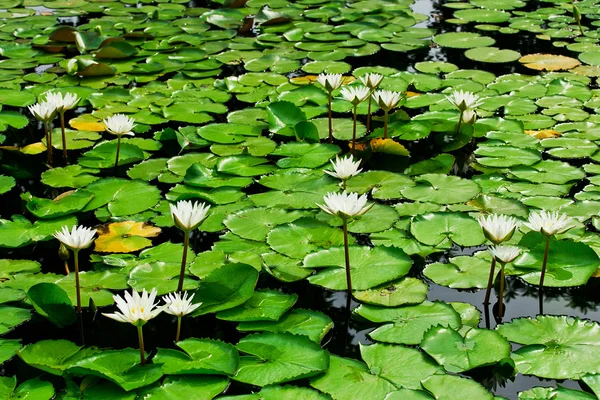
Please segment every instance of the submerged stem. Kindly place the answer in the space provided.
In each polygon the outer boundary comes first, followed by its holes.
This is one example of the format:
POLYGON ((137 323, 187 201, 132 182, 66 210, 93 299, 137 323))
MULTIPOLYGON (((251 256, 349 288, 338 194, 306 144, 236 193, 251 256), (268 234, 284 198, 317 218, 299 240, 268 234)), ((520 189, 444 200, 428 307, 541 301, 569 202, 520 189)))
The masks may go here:
POLYGON ((491 266, 490 267, 490 271, 487 288, 486 289, 486 294, 484 300, 484 304, 489 304, 489 300, 491 291, 491 288, 493 284, 496 261, 495 257, 492 256, 491 266))
POLYGON ((120 151, 120 147, 121 135, 118 135, 118 139, 116 155, 115 168, 119 167, 118 166, 119 156, 120 151))
POLYGON ((190 232, 188 231, 184 231, 184 246, 182 258, 181 268, 178 286, 177 292, 182 292, 183 289, 184 277, 186 269, 187 253, 188 252, 189 240, 190 232))
POLYGON ((348 301, 349 303, 352 293, 352 284, 351 280, 350 261, 349 257, 348 234, 348 222, 347 218, 342 218, 343 224, 344 238, 345 260, 346 277, 347 283, 347 291, 348 301))
POLYGON ((62 135, 63 159, 64 158, 65 165, 68 164, 67 153, 67 147, 65 130, 64 111, 61 111, 60 114, 61 131, 62 135))
POLYGON ((143 332, 143 328, 141 325, 137 327, 138 331, 138 335, 140 354, 140 361, 141 365, 145 365, 145 352, 144 347, 143 332))
POLYGON ((330 90, 328 93, 328 114, 329 134, 329 143, 333 143, 333 138, 332 117, 332 93, 330 90))

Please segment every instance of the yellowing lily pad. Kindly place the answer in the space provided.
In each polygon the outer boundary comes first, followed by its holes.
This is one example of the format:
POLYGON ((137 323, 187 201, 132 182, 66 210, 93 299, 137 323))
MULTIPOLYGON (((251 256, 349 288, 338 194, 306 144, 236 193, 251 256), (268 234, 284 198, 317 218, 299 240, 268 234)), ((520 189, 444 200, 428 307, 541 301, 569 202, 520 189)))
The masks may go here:
POLYGON ((103 122, 92 116, 88 114, 85 114, 80 116, 69 121, 69 125, 73 128, 77 130, 97 132, 102 132, 105 130, 105 126, 103 122))
POLYGON ((126 253, 133 252, 151 246, 152 244, 151 240, 147 239, 149 237, 155 237, 161 232, 160 228, 141 222, 125 221, 105 225, 97 229, 99 235, 95 242, 95 251, 99 252, 122 253, 126 253))
POLYGON ((525 130, 524 132, 528 135, 532 136, 538 139, 552 138, 557 137, 561 135, 561 132, 559 132, 553 129, 544 129, 540 130, 525 130))
POLYGON ((377 153, 394 154, 392 155, 408 156, 410 155, 408 150, 400 143, 396 142, 392 139, 377 138, 370 141, 370 146, 373 152, 377 153))
MULTIPOLYGON (((306 76, 299 77, 295 77, 290 79, 290 82, 297 85, 306 85, 315 83, 317 79, 318 75, 304 75, 306 76)), ((351 83, 355 81, 356 79, 355 77, 351 76, 344 76, 342 79, 342 84, 346 85, 351 83)))
POLYGON ((568 70, 576 67, 581 64, 579 60, 573 58, 560 55, 542 54, 536 53, 538 54, 531 54, 523 56, 519 60, 525 67, 541 71, 544 70, 549 71, 568 70))

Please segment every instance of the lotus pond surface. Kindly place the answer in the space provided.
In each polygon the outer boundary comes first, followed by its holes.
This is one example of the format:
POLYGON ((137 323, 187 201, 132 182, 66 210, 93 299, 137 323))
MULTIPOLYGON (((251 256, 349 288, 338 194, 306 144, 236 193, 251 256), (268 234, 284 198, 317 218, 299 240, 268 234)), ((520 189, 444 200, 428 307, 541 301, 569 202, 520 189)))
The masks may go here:
POLYGON ((478 0, 456 1, 406 0, 159 0, 0 0, 0 399, 46 399, 399 400, 584 400, 600 398, 600 86, 600 0, 478 0), (130 314, 121 297, 138 292, 157 294, 157 307, 127 298, 130 314), (195 296, 179 315, 175 309, 182 294, 195 296), (87 238, 69 230, 76 225, 94 229, 87 238))

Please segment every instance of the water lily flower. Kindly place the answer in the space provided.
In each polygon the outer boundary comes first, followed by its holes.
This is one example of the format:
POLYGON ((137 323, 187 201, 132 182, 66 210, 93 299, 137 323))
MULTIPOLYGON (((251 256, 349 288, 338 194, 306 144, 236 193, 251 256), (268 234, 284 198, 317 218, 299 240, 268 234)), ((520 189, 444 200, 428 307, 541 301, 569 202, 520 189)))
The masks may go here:
POLYGON ((546 236, 550 236, 564 232, 570 229, 574 226, 574 220, 565 214, 560 214, 557 212, 542 211, 538 212, 534 212, 529 215, 528 223, 527 221, 524 225, 535 231, 538 231, 546 236))
POLYGON ((372 95, 378 105, 384 112, 384 138, 388 138, 388 116, 390 111, 399 104, 403 97, 401 93, 392 91, 384 90, 378 90, 372 95))
POLYGON ((380 74, 374 73, 368 73, 360 77, 361 82, 367 87, 372 90, 376 89, 381 83, 384 78, 384 76, 380 74))
POLYGON ((190 232, 198 227, 204 220, 207 217, 210 206, 200 202, 193 203, 190 201, 181 200, 176 205, 170 204, 170 208, 175 226, 182 230, 184 233, 184 245, 179 282, 177 291, 179 292, 183 291, 184 274, 185 276, 187 254, 189 245, 190 232))
POLYGON ((329 171, 325 170, 324 172, 338 179, 342 180, 342 186, 345 190, 346 181, 351 177, 356 175, 363 170, 359 168, 360 166, 360 160, 355 161, 352 155, 348 155, 350 156, 340 159, 337 155, 335 162, 332 160, 330 160, 331 164, 333 165, 334 171, 329 171))
POLYGON ((484 216, 479 216, 478 221, 484 232, 486 238, 495 244, 510 240, 515 231, 518 226, 518 221, 513 217, 495 214, 484 216))
POLYGON ((342 88, 341 93, 345 100, 351 103, 355 106, 367 99, 370 94, 370 89, 364 86, 352 86, 350 87, 346 87, 342 88))
POLYGON ((135 120, 123 114, 116 114, 102 121, 105 125, 108 132, 112 134, 117 135, 118 139, 117 144, 117 150, 116 155, 115 168, 118 167, 119 156, 120 150, 120 145, 121 137, 124 135, 134 136, 134 133, 132 131, 135 126, 135 120))
POLYGON ((462 118, 462 122, 465 123, 469 124, 473 124, 475 123, 477 119, 477 115, 476 111, 468 109, 463 112, 462 118))
POLYGON ((473 109, 482 104, 478 96, 471 92, 465 91, 459 90, 461 91, 454 91, 450 96, 446 96, 446 99, 461 111, 465 111, 468 109, 473 109))
POLYGON ((501 318, 504 314, 503 300, 505 281, 505 265, 515 260, 521 253, 521 248, 514 246, 498 245, 488 248, 489 252, 492 254, 493 258, 499 262, 501 266, 500 279, 500 285, 498 307, 498 314, 501 318))
POLYGON ((201 302, 194 304, 192 302, 194 295, 193 293, 188 299, 186 292, 182 294, 178 292, 163 296, 163 299, 168 306, 163 310, 167 313, 173 315, 177 317, 177 329, 175 341, 178 342, 180 337, 181 327, 181 321, 182 317, 186 315, 191 313, 201 306, 201 302))
POLYGON ((367 198, 366 193, 359 197, 357 193, 348 193, 345 190, 341 193, 336 193, 332 192, 325 195, 324 199, 325 205, 317 204, 323 211, 331 215, 337 216, 345 220, 355 217, 361 216, 371 209, 374 204, 372 203, 367 206, 367 198))
POLYGON ((65 126, 64 115, 65 111, 69 110, 75 107, 80 100, 76 94, 70 93, 66 93, 63 97, 63 94, 59 92, 48 92, 44 95, 46 96, 46 101, 54 107, 58 112, 60 116, 62 138, 63 152, 63 156, 65 163, 68 163, 67 156, 67 146, 65 130, 65 126))
POLYGON ((320 73, 317 78, 316 81, 322 86, 329 92, 335 91, 342 86, 343 82, 343 76, 340 74, 326 74, 320 73))
POLYGON ((65 246, 73 251, 74 255, 75 274, 76 284, 77 312, 81 314, 81 305, 80 284, 79 275, 78 254, 80 250, 87 248, 93 243, 96 230, 82 226, 73 226, 70 232, 68 226, 63 226, 62 230, 54 232, 53 236, 61 242, 65 246))
POLYGON ((52 129, 51 127, 52 123, 57 111, 55 104, 51 103, 47 101, 43 101, 27 107, 29 110, 36 119, 42 122, 46 139, 47 155, 47 163, 52 166, 52 137, 51 133, 52 129))
POLYGON ((142 366, 145 362, 145 357, 143 335, 142 326, 157 316, 168 307, 168 305, 158 306, 158 303, 153 303, 157 295, 157 291, 154 287, 149 294, 144 288, 141 295, 133 289, 131 294, 125 292, 124 299, 118 295, 114 295, 113 298, 120 312, 110 313, 103 313, 103 315, 120 322, 129 323, 137 327, 140 350, 140 359, 142 366))

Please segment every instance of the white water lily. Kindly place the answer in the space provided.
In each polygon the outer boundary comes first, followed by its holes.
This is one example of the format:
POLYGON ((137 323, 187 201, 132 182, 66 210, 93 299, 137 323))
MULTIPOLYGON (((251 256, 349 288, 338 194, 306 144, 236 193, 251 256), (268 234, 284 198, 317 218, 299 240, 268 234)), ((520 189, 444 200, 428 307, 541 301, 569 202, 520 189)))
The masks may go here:
POLYGON ((496 244, 509 240, 511 238, 519 224, 515 218, 510 216, 495 214, 478 217, 478 221, 484 232, 487 239, 496 244))
POLYGON ((120 295, 114 295, 113 298, 120 312, 110 313, 103 313, 103 315, 112 319, 125 323, 130 323, 138 327, 142 326, 151 319, 155 318, 159 314, 168 307, 168 305, 158 306, 158 303, 153 303, 157 295, 157 291, 154 287, 149 294, 144 288, 141 295, 133 289, 131 294, 126 292, 123 299, 120 295))
POLYGON ((27 107, 32 114, 33 114, 36 119, 43 122, 48 122, 54 119, 57 110, 55 105, 47 101, 43 101, 27 107))
POLYGON ((201 306, 201 302, 194 304, 192 302, 194 295, 193 293, 188 299, 186 292, 182 294, 178 292, 176 293, 172 293, 163 297, 163 301, 167 304, 167 307, 163 310, 167 313, 178 317, 182 317, 186 315, 191 313, 199 307, 201 306))
POLYGON ((340 159, 337 155, 335 162, 332 160, 330 160, 331 164, 333 165, 334 171, 329 171, 325 170, 324 172, 334 177, 342 180, 346 180, 351 177, 356 175, 363 170, 359 168, 360 166, 360 160, 355 161, 352 155, 348 155, 350 156, 340 159))
POLYGON ((361 216, 371 209, 374 204, 367 205, 367 198, 366 193, 359 197, 357 193, 348 193, 344 191, 341 193, 337 193, 331 192, 324 196, 325 205, 317 204, 323 211, 331 215, 334 215, 344 219, 361 216))
POLYGON ((473 124, 475 123, 477 119, 477 115, 476 111, 469 109, 468 109, 463 112, 462 117, 462 122, 465 123, 469 124, 473 124))
POLYGON ((44 95, 46 96, 46 101, 51 104, 54 105, 57 111, 62 112, 74 108, 80 99, 73 93, 66 93, 63 97, 63 94, 59 92, 48 92, 44 95))
POLYGON ((402 98, 402 94, 398 92, 391 91, 385 90, 377 90, 373 95, 374 99, 381 109, 382 109, 386 112, 388 112, 392 109, 398 105, 402 98))
POLYGON ((499 246, 493 246, 488 249, 492 256, 502 263, 505 264, 509 263, 515 260, 521 253, 521 248, 514 246, 501 245, 499 246))
POLYGON ((170 204, 170 209, 175 225, 181 230, 189 232, 197 228, 207 216, 210 205, 200 202, 196 202, 181 200, 183 201, 178 201, 176 205, 170 204))
POLYGON ((560 214, 557 212, 551 212, 543 210, 543 211, 530 213, 528 221, 524 225, 535 231, 538 231, 546 236, 550 236, 564 232, 570 229, 574 226, 575 221, 564 213, 560 214))
POLYGON ((368 98, 370 94, 369 88, 362 86, 354 86, 350 87, 346 87, 342 88, 341 93, 345 100, 352 103, 355 106, 362 102, 368 98))
POLYGON ((70 232, 68 226, 63 226, 61 230, 56 232, 52 235, 67 247, 75 251, 81 250, 86 248, 90 246, 94 240, 94 235, 96 234, 96 230, 82 226, 73 226, 70 232))
POLYGON ((343 76, 340 74, 322 74, 317 77, 316 81, 324 87, 328 92, 332 92, 342 86, 343 80, 343 76))
POLYGON ((116 114, 110 117, 109 117, 103 121, 109 133, 119 136, 126 135, 134 136, 134 133, 132 131, 135 126, 135 120, 123 114, 116 114))
POLYGON ((384 76, 380 74, 374 73, 368 73, 360 77, 361 82, 367 87, 372 90, 376 89, 380 84, 384 78, 384 76))
POLYGON ((460 90, 462 91, 454 91, 450 96, 446 96, 447 100, 449 101, 456 107, 461 111, 465 111, 468 109, 473 109, 480 105, 481 103, 478 96, 471 92, 460 90))

